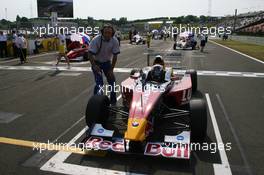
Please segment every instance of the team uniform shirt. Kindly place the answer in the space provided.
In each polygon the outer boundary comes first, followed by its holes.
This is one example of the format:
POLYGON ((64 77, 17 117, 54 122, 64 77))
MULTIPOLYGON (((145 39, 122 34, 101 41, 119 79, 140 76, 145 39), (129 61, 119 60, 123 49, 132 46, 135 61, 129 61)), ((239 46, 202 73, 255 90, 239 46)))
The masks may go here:
POLYGON ((7 37, 4 33, 3 35, 0 35, 0 42, 4 42, 7 41, 7 37))
POLYGON ((152 35, 149 33, 147 35, 147 42, 150 42, 151 40, 152 35))
POLYGON ((17 36, 18 35, 14 34, 12 36, 12 42, 15 43, 17 36))
POLYGON ((121 32, 120 31, 116 31, 115 36, 115 37, 120 38, 121 38, 121 32))
POLYGON ((116 37, 113 37, 108 41, 105 40, 102 35, 97 35, 91 42, 89 48, 89 52, 94 55, 95 55, 95 61, 97 61, 101 63, 107 62, 111 60, 113 55, 117 55, 120 54, 120 49, 118 39, 117 41, 116 37))
POLYGON ((205 36, 203 35, 201 35, 200 38, 201 41, 205 40, 205 36))
POLYGON ((26 39, 22 36, 20 37, 16 37, 15 43, 17 47, 18 48, 20 48, 23 49, 21 48, 26 49, 27 47, 27 43, 26 39))
POLYGON ((59 41, 60 46, 61 45, 65 45, 66 37, 65 35, 61 34, 58 35, 59 41))
POLYGON ((60 34, 58 35, 59 41, 59 53, 61 54, 65 54, 66 48, 66 36, 62 34, 60 34))

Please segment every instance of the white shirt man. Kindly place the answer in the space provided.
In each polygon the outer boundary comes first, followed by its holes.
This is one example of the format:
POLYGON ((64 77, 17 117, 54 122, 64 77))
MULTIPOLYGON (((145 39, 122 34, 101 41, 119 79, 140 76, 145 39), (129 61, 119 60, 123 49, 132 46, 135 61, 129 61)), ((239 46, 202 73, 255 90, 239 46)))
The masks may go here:
POLYGON ((17 37, 18 36, 14 33, 12 36, 12 42, 15 43, 15 41, 17 37))
POLYGON ((7 36, 5 34, 1 34, 3 35, 0 35, 0 42, 6 42, 7 40, 7 36))
POLYGON ((15 41, 17 48, 24 49, 28 48, 27 47, 27 42, 25 38, 22 36, 18 36, 20 37, 16 37, 15 41))
POLYGON ((21 63, 22 64, 27 62, 27 40, 21 35, 17 37, 16 38, 15 43, 18 49, 19 54, 21 63))

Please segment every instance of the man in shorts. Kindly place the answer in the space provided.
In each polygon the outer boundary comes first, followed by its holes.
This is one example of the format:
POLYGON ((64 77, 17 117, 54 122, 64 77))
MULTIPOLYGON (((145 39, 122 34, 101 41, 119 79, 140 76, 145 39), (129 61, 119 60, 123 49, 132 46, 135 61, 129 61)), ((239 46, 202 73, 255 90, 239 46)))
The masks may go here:
POLYGON ((58 66, 61 61, 61 58, 64 57, 68 65, 68 70, 70 67, 70 61, 66 54, 66 35, 65 37, 64 32, 65 31, 61 30, 58 36, 57 36, 59 40, 59 54, 58 54, 56 66, 58 66))

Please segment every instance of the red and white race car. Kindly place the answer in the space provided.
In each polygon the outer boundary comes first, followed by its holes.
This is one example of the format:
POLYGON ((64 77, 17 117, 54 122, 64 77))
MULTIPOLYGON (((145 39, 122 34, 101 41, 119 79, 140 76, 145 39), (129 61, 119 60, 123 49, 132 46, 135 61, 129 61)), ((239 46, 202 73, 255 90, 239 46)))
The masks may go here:
POLYGON ((70 61, 88 61, 88 50, 90 41, 90 37, 87 35, 83 33, 78 33, 80 34, 72 34, 70 37, 71 43, 67 46, 67 50, 69 50, 68 54, 67 52, 67 57, 68 57, 70 61))
POLYGON ((190 159, 191 150, 190 146, 191 142, 199 142, 205 139, 207 130, 207 111, 206 104, 202 96, 193 98, 193 94, 200 94, 197 90, 197 73, 193 70, 182 70, 178 71, 171 68, 165 68, 159 64, 152 67, 146 67, 140 70, 132 70, 130 76, 121 83, 123 104, 120 106, 110 106, 108 96, 96 95, 90 98, 87 105, 86 112, 86 122, 89 128, 84 142, 84 150, 101 150, 119 153, 136 153, 148 156, 160 156, 170 158, 190 159))
POLYGON ((81 47, 70 50, 67 54, 67 58, 68 57, 70 61, 88 61, 88 46, 84 46, 86 47, 81 47))

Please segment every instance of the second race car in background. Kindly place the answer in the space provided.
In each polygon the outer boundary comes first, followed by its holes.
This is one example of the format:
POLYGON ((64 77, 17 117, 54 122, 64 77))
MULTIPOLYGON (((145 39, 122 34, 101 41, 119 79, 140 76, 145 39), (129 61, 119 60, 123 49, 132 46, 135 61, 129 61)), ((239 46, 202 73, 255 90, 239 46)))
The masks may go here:
POLYGON ((68 52, 67 53, 67 57, 68 57, 70 61, 88 61, 88 50, 90 41, 90 37, 87 35, 83 33, 79 33, 81 34, 72 34, 70 37, 71 41, 69 45, 67 47, 68 52))
POLYGON ((137 45, 141 44, 145 45, 146 43, 146 39, 139 35, 140 34, 135 34, 137 35, 134 35, 131 41, 131 44, 133 44, 133 43, 137 45))
POLYGON ((174 50, 179 49, 190 49, 194 50, 196 48, 197 42, 194 38, 194 34, 192 33, 186 32, 182 32, 184 33, 180 33, 179 38, 179 40, 174 43, 173 48, 174 50))

